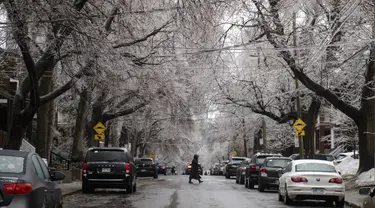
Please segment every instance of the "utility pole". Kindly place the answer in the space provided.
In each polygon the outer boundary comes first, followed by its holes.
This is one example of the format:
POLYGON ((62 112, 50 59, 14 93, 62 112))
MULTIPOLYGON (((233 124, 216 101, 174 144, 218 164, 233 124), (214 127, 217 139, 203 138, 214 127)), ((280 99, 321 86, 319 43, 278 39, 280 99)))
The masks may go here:
MULTIPOLYGON (((294 51, 294 55, 296 58, 296 65, 298 62, 298 53, 296 49, 297 45, 297 33, 296 18, 296 13, 294 10, 293 15, 293 31, 294 29, 293 36, 293 44, 295 48, 294 51)), ((295 77, 296 96, 296 103, 297 115, 298 119, 302 119, 300 102, 299 89, 299 82, 297 78, 295 77)), ((300 158, 303 159, 304 157, 304 153, 303 138, 302 136, 298 136, 299 146, 299 150, 300 158)))

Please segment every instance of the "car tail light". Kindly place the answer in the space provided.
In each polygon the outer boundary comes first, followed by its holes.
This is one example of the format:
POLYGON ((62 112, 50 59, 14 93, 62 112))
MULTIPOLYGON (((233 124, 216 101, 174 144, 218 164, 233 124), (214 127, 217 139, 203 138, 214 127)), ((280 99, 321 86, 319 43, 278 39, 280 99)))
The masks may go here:
POLYGON ((257 165, 252 165, 250 166, 251 172, 256 172, 257 167, 255 166, 257 165))
POLYGON ((16 184, 7 184, 3 185, 3 187, 4 191, 8 194, 27 194, 32 191, 32 185, 28 183, 20 183, 16 184))
POLYGON ((243 167, 242 170, 242 172, 245 172, 246 171, 246 167, 243 167))
POLYGON ((260 173, 261 173, 261 177, 267 177, 268 176, 266 168, 261 168, 260 173))
POLYGON ((165 169, 166 165, 163 164, 162 167, 162 169, 165 169))
POLYGON ((125 166, 126 173, 129 174, 130 172, 130 164, 128 163, 126 163, 125 166))
POLYGON ((342 184, 343 183, 343 179, 338 177, 336 178, 332 178, 329 180, 329 184, 330 183, 342 184))
POLYGON ((87 163, 84 163, 83 166, 83 173, 86 173, 87 171, 87 163))
POLYGON ((190 165, 188 165, 187 168, 192 168, 192 166, 190 165))
POLYGON ((298 183, 301 182, 308 182, 308 181, 305 177, 299 176, 292 176, 291 179, 291 181, 298 183))

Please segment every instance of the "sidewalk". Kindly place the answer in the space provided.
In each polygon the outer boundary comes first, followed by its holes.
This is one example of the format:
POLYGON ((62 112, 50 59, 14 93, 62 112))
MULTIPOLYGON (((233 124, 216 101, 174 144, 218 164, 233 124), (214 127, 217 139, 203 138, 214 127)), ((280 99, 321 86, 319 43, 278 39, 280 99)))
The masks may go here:
POLYGON ((81 191, 81 182, 75 182, 71 183, 67 183, 59 184, 62 190, 63 197, 64 196, 68 196, 76 193, 81 191))
POLYGON ((349 206, 349 207, 356 208, 361 208, 361 206, 362 202, 365 197, 366 196, 359 195, 359 188, 355 189, 346 191, 345 198, 345 204, 349 206))

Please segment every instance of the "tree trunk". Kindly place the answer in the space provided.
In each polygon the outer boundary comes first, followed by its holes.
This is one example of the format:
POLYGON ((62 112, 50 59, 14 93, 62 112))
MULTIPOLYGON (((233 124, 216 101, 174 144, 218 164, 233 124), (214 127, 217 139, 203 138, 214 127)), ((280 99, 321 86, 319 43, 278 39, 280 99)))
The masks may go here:
MULTIPOLYGON (((51 119, 52 119, 49 115, 51 109, 53 105, 52 102, 39 106, 37 117, 37 121, 36 142, 36 152, 43 158, 48 158, 48 150, 47 146, 48 142, 48 138, 49 124, 51 123, 51 119)), ((46 72, 48 76, 49 77, 43 76, 40 81, 39 92, 41 96, 45 95, 51 92, 52 90, 52 80, 50 76, 51 75, 51 71, 46 71, 46 72)))
POLYGON ((24 138, 26 130, 31 122, 36 112, 36 109, 31 108, 23 109, 26 104, 25 103, 25 99, 18 91, 13 102, 12 110, 11 123, 10 123, 7 137, 6 142, 4 148, 9 149, 19 150, 20 147, 22 143, 22 139, 24 138), (22 110, 24 112, 21 114, 22 110))
POLYGON ((90 94, 91 93, 86 90, 84 90, 81 94, 78 109, 78 111, 76 119, 75 130, 73 140, 72 154, 71 158, 72 162, 82 162, 84 159, 84 147, 85 149, 84 141, 86 129, 87 118, 89 110, 90 102, 91 98, 90 94))
POLYGON ((306 124, 305 130, 306 136, 305 134, 304 140, 305 158, 313 158, 314 154, 315 154, 314 147, 314 141, 315 129, 317 118, 319 114, 321 103, 317 98, 313 98, 312 102, 311 103, 307 112, 303 113, 303 119, 306 124))
POLYGON ((56 115, 56 110, 54 100, 47 104, 50 104, 49 113, 48 111, 49 117, 48 135, 47 140, 47 158, 45 158, 49 161, 52 149, 54 137, 55 137, 54 132, 56 128, 57 124, 56 115))
POLYGON ((374 129, 373 121, 370 120, 373 119, 373 113, 369 113, 370 115, 364 121, 357 123, 358 127, 359 147, 359 152, 360 158, 367 158, 365 159, 360 160, 359 168, 358 172, 361 173, 359 172, 367 171, 374 167, 374 155, 371 153, 374 152, 374 144, 375 136, 373 132, 375 132, 374 129))
POLYGON ((111 132, 111 130, 113 123, 112 121, 108 121, 107 123, 106 121, 106 125, 105 123, 107 130, 105 132, 105 137, 104 146, 107 147, 108 147, 109 143, 111 139, 110 139, 113 132, 111 132))

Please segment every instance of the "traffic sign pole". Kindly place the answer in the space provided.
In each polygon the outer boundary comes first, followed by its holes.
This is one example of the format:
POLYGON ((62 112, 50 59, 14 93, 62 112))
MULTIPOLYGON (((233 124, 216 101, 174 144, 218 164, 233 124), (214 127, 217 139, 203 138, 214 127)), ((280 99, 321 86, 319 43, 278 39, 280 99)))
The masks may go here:
MULTIPOLYGON (((301 108, 300 103, 299 88, 299 84, 298 79, 299 78, 295 77, 296 96, 296 104, 298 119, 301 119, 301 108)), ((296 48, 298 46, 297 41, 297 33, 296 12, 294 12, 293 15, 293 28, 295 32, 293 34, 293 44, 296 48)), ((299 138, 299 150, 300 158, 302 159, 304 158, 303 151, 304 146, 303 143, 303 138, 302 136, 298 136, 299 138)), ((295 63, 298 64, 298 51, 296 50, 295 49, 294 54, 296 60, 295 63)))

